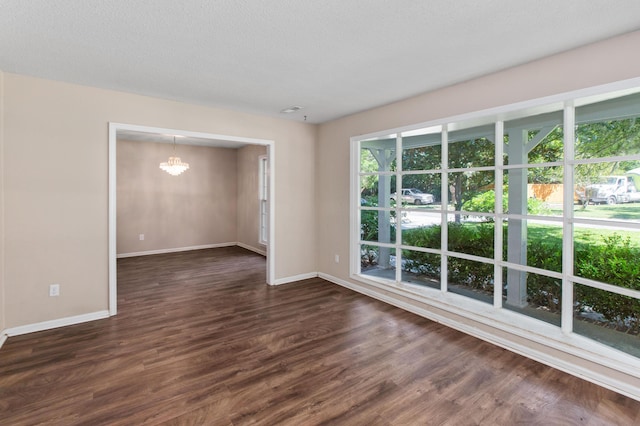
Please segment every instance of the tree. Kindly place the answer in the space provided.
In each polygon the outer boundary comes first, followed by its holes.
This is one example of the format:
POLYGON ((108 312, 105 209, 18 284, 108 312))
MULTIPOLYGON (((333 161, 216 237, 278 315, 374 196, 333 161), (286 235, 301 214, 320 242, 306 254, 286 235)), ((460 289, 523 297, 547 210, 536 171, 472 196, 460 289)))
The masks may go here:
MULTIPOLYGON (((361 197, 368 196, 372 196, 377 197, 378 191, 378 185, 379 175, 369 175, 361 176, 360 183, 360 193, 361 197)), ((375 173, 379 171, 379 163, 369 149, 362 149, 360 156, 360 171, 366 173, 375 173)), ((390 171, 395 171, 395 161, 391 163, 390 171)), ((392 185, 394 184, 395 180, 392 176, 392 185)))
MULTIPOLYGON (((403 150, 402 165, 403 171, 420 170, 437 170, 441 168, 441 145, 437 144, 403 150)), ((441 200, 440 173, 424 174, 416 174, 404 175, 402 183, 404 188, 417 188, 425 192, 433 194, 436 200, 441 200)))
MULTIPOLYGON (((463 168, 493 165, 495 159, 493 142, 485 137, 456 141, 449 144, 449 168, 463 168)), ((456 210, 460 210, 464 202, 470 199, 483 187, 494 184, 494 172, 482 172, 457 172, 449 174, 450 201, 454 204, 456 210)), ((403 171, 420 170, 438 170, 442 167, 441 160, 441 144, 412 148, 403 150, 402 165, 403 171)), ((442 199, 441 188, 441 173, 423 173, 419 174, 407 174, 403 176, 403 188, 414 187, 433 194, 436 199, 442 199)), ((460 221, 459 214, 455 220, 460 221)))
MULTIPOLYGON (((640 118, 614 120, 577 124, 575 131, 575 159, 582 159, 621 156, 640 153, 640 118)), ((528 153, 529 165, 562 161, 564 154, 564 132, 562 126, 557 126, 536 146, 528 153)), ((586 185, 594 182, 599 177, 604 175, 621 174, 634 168, 640 167, 640 161, 621 161, 617 162, 583 164, 576 167, 575 172, 575 182, 579 185, 586 185)), ((550 167, 532 167, 528 169, 528 183, 538 183, 549 184, 562 183, 564 170, 560 165, 550 167)), ((529 139, 533 138, 539 130, 531 130, 529 134, 529 139)))
MULTIPOLYGON (((563 140, 564 136, 562 126, 557 126, 541 141, 528 153, 528 160, 529 164, 533 164, 548 163, 562 161, 563 158, 564 144, 563 140)), ((533 167, 528 169, 528 182, 538 184, 553 184, 562 183, 563 179, 563 169, 560 165, 550 167, 533 167)), ((529 131, 529 141, 538 134, 538 130, 529 131)))
POLYGON ((591 123, 578 124, 576 128, 576 158, 593 158, 636 154, 640 152, 640 118, 635 118, 631 119, 615 120, 591 123))
MULTIPOLYGON (((630 118, 632 119, 614 120, 590 123, 578 124, 575 131, 576 137, 575 154, 576 158, 581 159, 621 156, 640 153, 640 118, 630 118)), ((640 166, 640 161, 616 161, 614 162, 584 164, 576 167, 575 179, 577 184, 584 185, 592 183, 600 176, 607 175, 622 174, 629 170, 640 166)))
MULTIPOLYGON (((486 166, 495 164, 495 148, 492 141, 485 137, 454 142, 449 144, 449 168, 465 168, 486 166)), ((457 172, 449 174, 449 186, 451 198, 450 199, 453 204, 456 211, 460 211, 465 201, 470 200, 481 188, 494 185, 495 181, 495 174, 491 171, 477 171, 473 172, 457 172)), ((455 218, 455 222, 459 223, 461 219, 459 213, 455 218)))

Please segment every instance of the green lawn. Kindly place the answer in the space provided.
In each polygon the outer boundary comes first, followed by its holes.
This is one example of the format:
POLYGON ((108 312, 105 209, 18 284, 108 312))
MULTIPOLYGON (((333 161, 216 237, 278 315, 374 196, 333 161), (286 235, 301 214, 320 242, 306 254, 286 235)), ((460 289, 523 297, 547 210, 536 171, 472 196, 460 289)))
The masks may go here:
MULTIPOLYGON (((574 209, 574 216, 580 218, 608 219, 619 220, 629 220, 640 221, 640 203, 630 203, 632 204, 602 205, 588 205, 584 208, 576 205, 574 209)), ((562 210, 551 210, 555 214, 562 215, 562 210)))
MULTIPOLYGON (((575 226, 574 229, 574 239, 577 244, 581 244, 602 245, 604 242, 604 238, 617 234, 625 238, 629 237, 632 247, 640 248, 640 232, 612 229, 607 229, 575 226)), ((537 223, 528 223, 528 240, 545 241, 557 240, 560 245, 562 240, 562 226, 549 225, 537 223)))
MULTIPOLYGON (((604 205, 589 205, 584 208, 578 205, 574 205, 574 216, 578 218, 604 219, 640 221, 640 203, 629 203, 631 204, 604 205)), ((435 205, 405 205, 406 209, 429 210, 438 210, 442 207, 438 204, 435 205)), ((550 208, 550 215, 562 216, 562 209, 550 208)), ((392 207, 396 206, 392 202, 392 207)))

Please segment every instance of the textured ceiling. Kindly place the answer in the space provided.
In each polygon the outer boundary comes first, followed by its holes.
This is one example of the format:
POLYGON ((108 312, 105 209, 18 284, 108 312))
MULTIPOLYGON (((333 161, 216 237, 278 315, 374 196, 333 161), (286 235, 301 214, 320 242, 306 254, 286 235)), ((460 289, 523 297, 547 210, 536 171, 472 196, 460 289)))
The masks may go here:
POLYGON ((0 68, 4 71, 206 105, 275 116, 318 123, 385 104, 619 34, 640 29, 640 1, 636 0, 394 0, 188 0, 113 0, 97 1, 75 0, 0 0, 0 68), (295 105, 304 106, 302 110, 286 116, 279 110, 295 105))

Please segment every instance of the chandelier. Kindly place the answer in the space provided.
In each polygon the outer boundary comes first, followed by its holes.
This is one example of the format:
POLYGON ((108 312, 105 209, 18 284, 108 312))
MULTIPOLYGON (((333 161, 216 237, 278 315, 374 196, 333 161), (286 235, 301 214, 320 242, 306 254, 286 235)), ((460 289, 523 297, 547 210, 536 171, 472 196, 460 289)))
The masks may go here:
MULTIPOLYGON (((189 169, 189 164, 182 162, 180 158, 176 156, 170 156, 167 162, 160 163, 159 168, 173 176, 177 176, 184 172, 185 170, 189 169)), ((173 139, 174 155, 176 150, 176 146, 175 135, 173 139)))

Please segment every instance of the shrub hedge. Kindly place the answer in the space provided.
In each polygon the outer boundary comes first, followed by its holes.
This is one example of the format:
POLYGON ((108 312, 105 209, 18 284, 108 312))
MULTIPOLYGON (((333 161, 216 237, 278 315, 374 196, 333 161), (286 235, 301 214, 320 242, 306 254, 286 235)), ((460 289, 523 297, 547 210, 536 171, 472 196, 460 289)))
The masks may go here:
MULTIPOLYGON (((630 239, 614 234, 586 244, 576 243, 575 252, 574 273, 579 276, 631 289, 640 290, 640 249, 632 246, 630 239)), ((574 293, 574 311, 579 312, 597 312, 611 323, 636 333, 640 331, 640 300, 577 284, 574 293)), ((494 223, 457 224, 451 222, 448 226, 449 250, 493 259, 494 243, 494 223)), ((482 291, 493 292, 493 264, 469 261, 450 256, 448 260, 449 281, 482 291)), ((527 244, 527 266, 560 272, 562 267, 562 240, 558 238, 548 238, 530 235, 527 244)), ((551 312, 560 312, 561 296, 561 280, 537 274, 528 274, 527 279, 528 300, 531 305, 544 307, 551 312)), ((416 274, 438 279, 440 275, 440 263, 438 255, 408 250, 404 250, 403 269, 416 274)), ((441 231, 440 225, 403 231, 403 244, 420 247, 439 247, 441 231)), ((507 227, 504 226, 503 257, 507 247, 507 227)), ((508 285, 505 274, 505 293, 508 285)))

